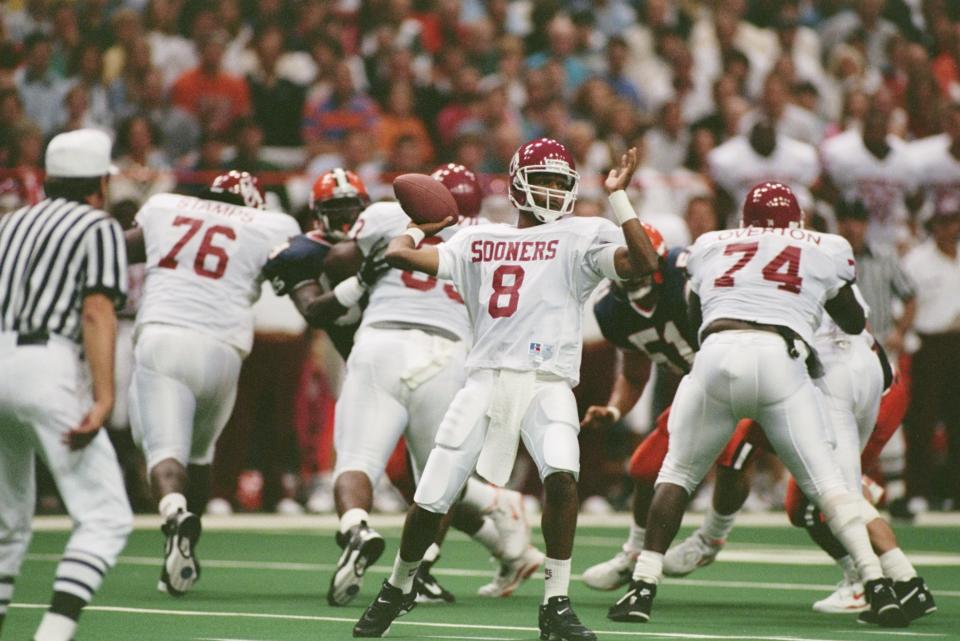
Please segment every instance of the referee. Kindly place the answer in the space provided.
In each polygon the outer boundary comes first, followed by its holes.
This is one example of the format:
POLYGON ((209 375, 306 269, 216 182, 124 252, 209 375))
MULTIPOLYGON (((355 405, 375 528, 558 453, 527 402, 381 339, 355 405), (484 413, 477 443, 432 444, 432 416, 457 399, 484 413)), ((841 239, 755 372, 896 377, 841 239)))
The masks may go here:
POLYGON ((115 171, 110 162, 111 142, 104 132, 84 128, 54 137, 46 150, 46 200, 0 219, 0 496, 0 620, 2 624, 30 538, 35 495, 34 462, 37 452, 51 471, 75 527, 56 570, 51 604, 34 635, 35 641, 70 641, 74 636, 79 615, 99 587, 107 570, 115 563, 133 524, 117 459, 106 434, 100 430, 114 403, 113 369, 116 326, 115 307, 123 303, 126 290, 126 252, 120 225, 102 211, 110 172, 115 171))

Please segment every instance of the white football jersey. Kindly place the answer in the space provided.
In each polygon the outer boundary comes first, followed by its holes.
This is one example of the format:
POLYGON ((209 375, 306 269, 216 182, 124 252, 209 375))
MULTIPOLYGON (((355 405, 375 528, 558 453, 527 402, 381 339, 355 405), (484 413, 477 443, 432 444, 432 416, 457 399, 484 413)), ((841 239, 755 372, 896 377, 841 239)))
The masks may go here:
MULTIPOLYGON (((436 327, 453 333, 469 343, 472 336, 471 327, 463 301, 452 282, 422 273, 391 269, 371 289, 368 303, 363 313, 361 327, 380 322, 401 322, 436 327)), ((351 234, 364 256, 369 255, 377 243, 383 242, 383 250, 390 239, 403 234, 411 220, 397 202, 379 202, 371 205, 360 214, 351 234)), ((424 240, 422 244, 438 244, 451 238, 459 229, 479 224, 483 220, 478 218, 464 218, 457 224, 443 230, 436 236, 424 240)))
POLYGON ((560 376, 574 385, 578 382, 581 356, 583 307, 591 293, 605 277, 615 276, 614 253, 624 242, 622 231, 607 219, 570 217, 524 229, 504 224, 490 224, 464 228, 438 248, 440 258, 438 276, 452 280, 463 297, 472 323, 474 343, 467 360, 468 369, 489 368, 525 371, 535 370, 560 376))
POLYGON ((802 208, 812 207, 814 203, 810 188, 820 176, 820 164, 816 149, 809 144, 778 134, 774 151, 767 157, 760 155, 752 148, 747 137, 741 135, 733 138, 712 150, 707 157, 712 178, 736 200, 738 212, 751 188, 764 181, 776 181, 788 185, 796 195, 802 208))
POLYGON ((887 137, 891 150, 884 159, 879 159, 866 149, 860 133, 853 129, 824 141, 821 151, 824 170, 847 201, 860 200, 864 204, 869 214, 868 242, 878 246, 891 247, 910 236, 906 225, 909 218, 905 200, 906 195, 916 188, 917 181, 916 166, 907 144, 894 136, 887 137))
POLYGON ((210 335, 234 346, 245 355, 251 349, 253 337, 253 304, 260 295, 261 283, 260 273, 272 249, 301 231, 293 218, 283 213, 238 206, 174 194, 160 194, 149 199, 136 215, 136 222, 142 228, 146 247, 146 277, 143 296, 137 316, 137 325, 160 323, 185 327, 210 335))
POLYGON ((789 327, 811 345, 814 331, 820 323, 825 301, 835 296, 842 286, 855 280, 855 262, 850 244, 840 236, 801 229, 781 229, 748 227, 707 233, 699 237, 690 250, 687 265, 692 290, 700 297, 703 319, 701 330, 717 319, 728 318, 789 327))
POLYGON ((933 211, 960 211, 960 161, 950 153, 951 141, 947 135, 937 135, 910 143, 910 149, 915 162, 919 185, 922 189, 933 211))

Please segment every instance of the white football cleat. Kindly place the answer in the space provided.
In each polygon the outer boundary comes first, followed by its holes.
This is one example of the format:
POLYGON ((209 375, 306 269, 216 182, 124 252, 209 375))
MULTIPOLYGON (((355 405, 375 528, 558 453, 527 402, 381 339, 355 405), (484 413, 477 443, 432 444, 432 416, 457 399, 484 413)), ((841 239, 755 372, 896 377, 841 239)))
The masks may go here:
POLYGON ((494 506, 487 512, 498 532, 500 540, 500 558, 505 561, 509 561, 518 559, 525 554, 530 545, 530 530, 525 513, 523 495, 518 492, 503 488, 497 488, 494 506))
POLYGON ((692 534, 679 544, 668 550, 663 559, 663 572, 666 577, 680 577, 688 575, 696 569, 711 564, 725 543, 723 540, 709 541, 703 538, 699 531, 692 534))
POLYGON ((165 536, 164 560, 158 590, 177 597, 181 596, 191 589, 200 576, 200 565, 195 554, 195 548, 202 532, 201 519, 193 513, 181 511, 167 519, 161 529, 165 536))
POLYGON ((498 571, 491 582, 478 589, 478 595, 489 597, 509 597, 517 587, 535 573, 545 560, 545 556, 539 549, 529 545, 525 552, 517 558, 511 561, 503 561, 498 571))
POLYGON ((590 567, 583 574, 583 581, 589 587, 596 590, 610 591, 615 590, 630 582, 637 557, 639 553, 621 550, 616 556, 609 560, 590 567))
POLYGON ((858 582, 852 582, 845 579, 837 585, 836 590, 827 597, 814 603, 812 607, 814 611, 825 613, 842 614, 862 612, 868 610, 869 606, 866 600, 863 585, 858 582))

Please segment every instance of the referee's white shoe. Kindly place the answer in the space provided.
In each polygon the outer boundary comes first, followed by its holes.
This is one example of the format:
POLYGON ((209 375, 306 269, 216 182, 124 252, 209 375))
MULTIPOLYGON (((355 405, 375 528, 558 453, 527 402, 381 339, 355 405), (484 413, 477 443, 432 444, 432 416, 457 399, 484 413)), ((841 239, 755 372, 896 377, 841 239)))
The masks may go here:
POLYGON ((165 541, 164 560, 158 590, 176 597, 183 596, 200 578, 200 564, 194 553, 202 530, 200 517, 190 512, 179 511, 165 522, 161 529, 166 537, 165 541))

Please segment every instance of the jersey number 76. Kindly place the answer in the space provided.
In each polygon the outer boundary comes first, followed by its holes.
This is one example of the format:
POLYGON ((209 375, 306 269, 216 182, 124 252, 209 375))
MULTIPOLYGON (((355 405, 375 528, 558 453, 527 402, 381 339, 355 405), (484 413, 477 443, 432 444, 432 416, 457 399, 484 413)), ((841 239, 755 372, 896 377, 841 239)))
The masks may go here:
MULTIPOLYGON (((212 279, 221 279, 226 271, 229 257, 224 248, 213 244, 215 237, 221 235, 232 241, 236 239, 236 232, 230 227, 223 225, 213 225, 207 229, 197 250, 193 263, 194 272, 199 276, 212 279), (207 257, 213 257, 215 261, 212 268, 207 268, 207 257)), ((186 245, 203 227, 204 221, 200 219, 183 216, 178 216, 172 222, 172 226, 187 226, 186 231, 170 250, 158 263, 160 268, 175 269, 179 266, 177 257, 186 245)))

